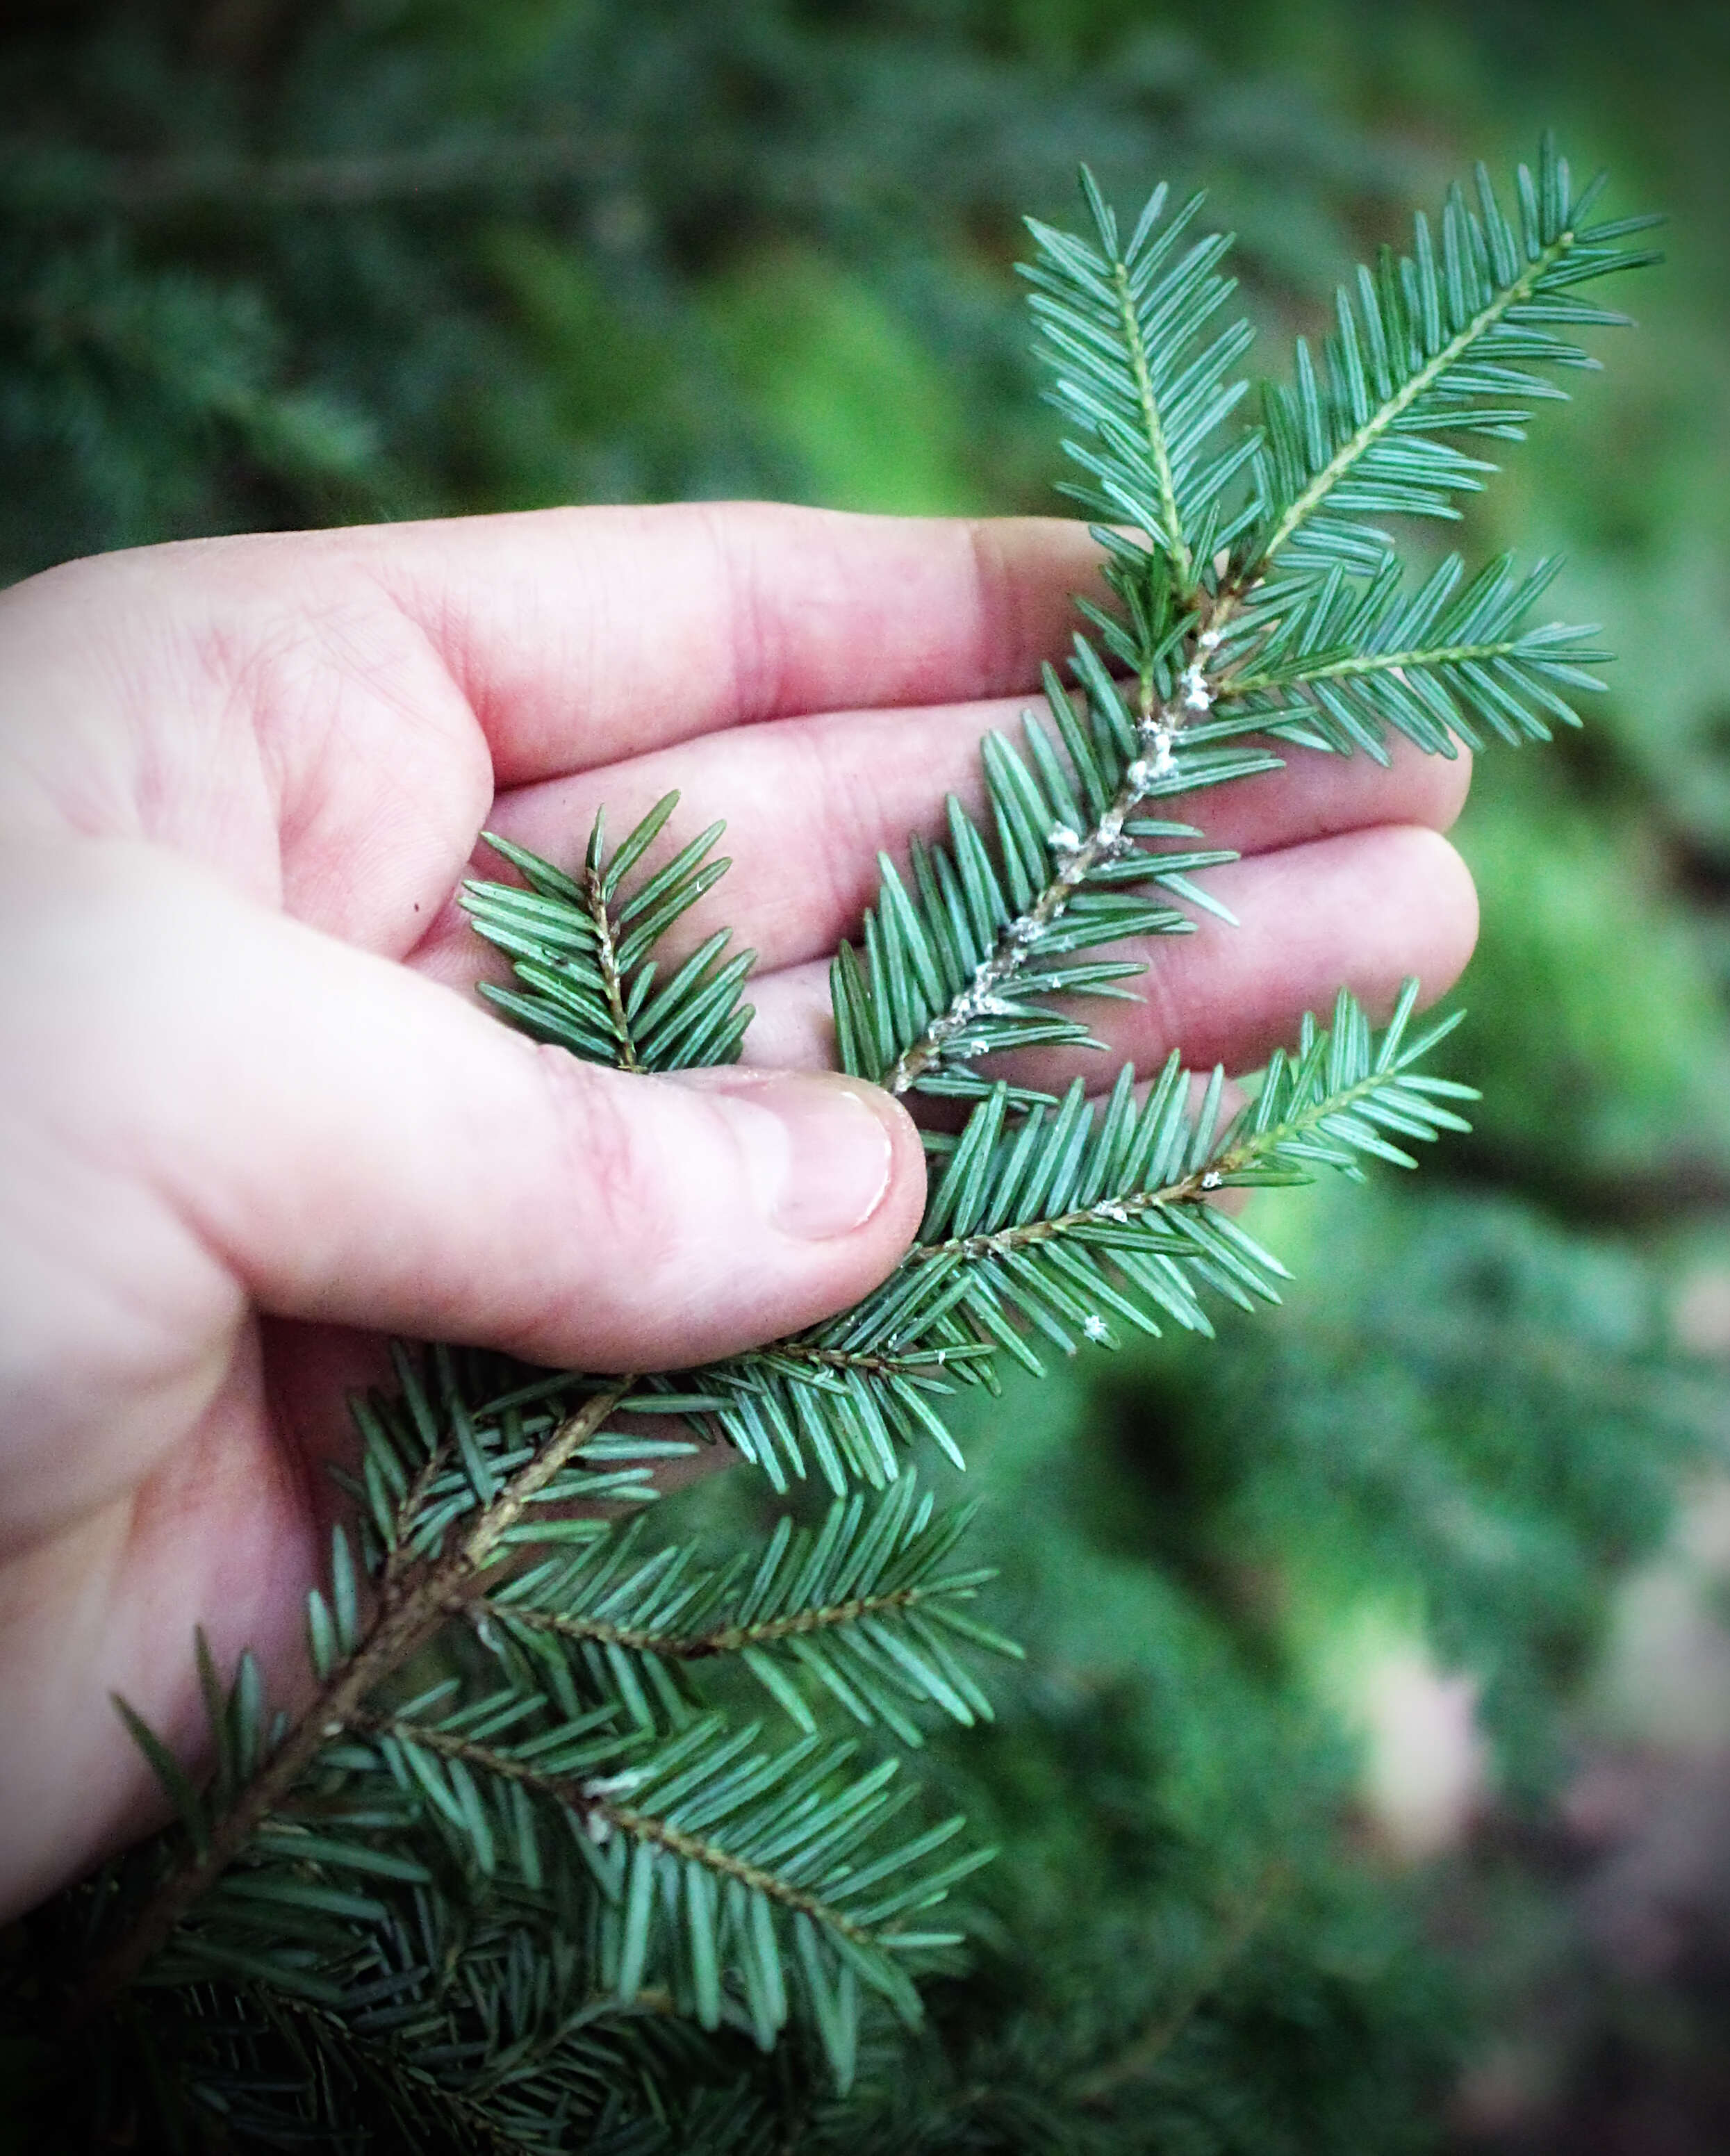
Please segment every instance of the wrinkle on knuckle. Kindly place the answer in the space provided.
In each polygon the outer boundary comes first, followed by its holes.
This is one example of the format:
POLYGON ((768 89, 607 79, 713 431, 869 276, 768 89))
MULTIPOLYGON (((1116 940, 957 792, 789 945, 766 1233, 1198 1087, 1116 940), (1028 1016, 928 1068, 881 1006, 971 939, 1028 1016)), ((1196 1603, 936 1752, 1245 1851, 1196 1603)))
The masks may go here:
MULTIPOLYGON (((820 905, 828 920, 851 923, 859 911, 860 880, 855 864, 868 851, 869 814, 860 800, 860 788, 850 783, 855 773, 838 774, 820 735, 807 734, 793 737, 803 756, 805 773, 793 791, 798 798, 821 803, 815 822, 832 835, 832 842, 817 850, 810 862, 814 879, 820 883, 820 905)), ((795 932, 811 896, 801 893, 788 911, 795 932)), ((866 889, 875 889, 875 869, 864 878, 866 889)))
POLYGON ((1141 1003, 1130 1008, 1136 1011, 1140 1047, 1136 1060, 1139 1067, 1148 1067, 1164 1060, 1173 1048, 1183 1045, 1184 1020, 1177 989, 1170 977, 1169 960, 1182 964, 1182 954, 1172 947, 1178 939, 1148 939, 1129 946, 1129 954, 1142 960, 1144 970, 1130 984, 1141 1003))
POLYGON ((755 556, 757 542, 753 520, 734 506, 731 513, 705 507, 700 525, 708 542, 724 619, 720 647, 726 651, 731 679, 726 706, 736 722, 751 723, 774 714, 780 708, 786 656, 755 556))
POLYGON ((985 694, 999 680, 1019 684, 1030 668, 1014 598, 1014 582, 1005 552, 1000 527, 993 519, 971 518, 964 525, 973 582, 977 641, 973 661, 976 693, 985 694))
POLYGON ((665 1178, 653 1171, 637 1121, 630 1112, 625 1089, 634 1084, 649 1084, 596 1068, 552 1045, 536 1045, 535 1052, 561 1156, 550 1178, 557 1188, 574 1188, 582 1194, 574 1223, 585 1244, 584 1264, 598 1281, 619 1278, 617 1262, 627 1265, 631 1280, 640 1281, 669 1270, 680 1240, 665 1178))
MULTIPOLYGON (((842 761, 834 757, 820 732, 797 737, 805 759, 806 775, 798 786, 797 797, 817 805, 813 824, 825 833, 829 842, 812 854, 809 863, 814 879, 820 879, 820 905, 824 917, 839 925, 834 936, 855 932, 861 909, 875 902, 880 872, 878 861, 888 834, 896 834, 889 846, 899 865, 906 863, 908 829, 919 829, 927 839, 938 837, 942 827, 942 803, 913 823, 901 814, 884 759, 842 761)), ((802 917, 815 911, 809 891, 796 896, 802 917)))

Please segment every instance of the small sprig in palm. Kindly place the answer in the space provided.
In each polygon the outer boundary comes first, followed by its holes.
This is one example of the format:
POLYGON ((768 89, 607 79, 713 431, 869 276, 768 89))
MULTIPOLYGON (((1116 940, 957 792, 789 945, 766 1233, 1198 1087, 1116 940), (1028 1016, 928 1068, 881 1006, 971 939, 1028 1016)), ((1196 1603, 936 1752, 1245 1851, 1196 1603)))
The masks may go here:
MULTIPOLYGON (((1137 1329, 1209 1329, 1209 1301, 1271 1299, 1281 1269, 1216 1201, 1227 1190, 1388 1161, 1455 1127, 1460 1088, 1429 1073, 1409 983, 1379 1034, 1347 991, 1227 1107, 1224 1069, 1193 1079, 1179 1045, 1259 1056, 1275 1045, 1251 957, 1234 1011, 1231 937, 1196 936, 1199 914, 1265 913, 1271 891, 1354 923, 1394 870, 1371 802, 1412 809, 1425 783, 1409 750, 1449 760, 1486 737, 1541 739, 1593 683, 1589 633, 1531 621, 1550 570, 1443 564, 1414 583, 1378 517, 1452 517, 1491 466, 1466 447, 1517 439, 1555 370, 1590 363, 1564 332, 1620 318, 1577 297, 1578 285, 1644 259, 1623 244, 1643 220, 1598 224, 1549 148, 1505 213, 1486 178, 1338 295, 1336 331, 1245 426, 1224 250, 1157 192, 1126 240, 1089 179, 1090 239, 1034 226, 1034 307, 1106 568, 1064 678, 1045 666, 1045 710, 986 738, 982 775, 901 857, 885 850, 860 936, 829 968, 829 1019, 841 1070, 932 1108, 925 1218, 894 1271, 855 1306, 757 1348, 619 1377, 469 1351, 399 1355, 398 1383, 360 1405, 355 1510, 309 1606, 316 1702, 273 1722, 257 1669, 204 1673, 217 1777, 201 1792, 141 1726, 181 1825, 84 1901, 99 1943, 79 2009, 89 2026, 135 1976, 164 1986, 201 2090, 244 2120, 344 2131, 341 2094, 362 2083, 400 2129, 544 2148, 667 2066, 664 2023, 773 2041, 792 2018, 812 2030, 844 2087, 869 1996, 916 2018, 914 1972, 955 1943, 938 1906, 978 1855, 957 1849, 958 1821, 908 1825, 892 1756, 864 1770, 820 1729, 828 1713, 916 1742, 919 1712, 988 1712, 969 1651, 1006 1648, 968 1608, 987 1574, 951 1566, 957 1524, 917 1490, 916 1453, 945 1435, 944 1394, 1137 1329), (648 1536, 639 1513, 659 1453, 726 1441, 783 1490, 815 1471, 835 1492, 828 1517, 726 1568, 648 1536), (717 1662, 747 1668, 783 1733, 766 1733, 703 1683, 717 1662), (1325 847, 1357 826, 1358 851, 1329 893, 1325 847), (404 1667, 437 1645, 447 1672, 412 1694, 404 1667), (1219 788, 1201 828, 1161 812, 1219 788), (1152 958, 1152 1002, 1126 989, 1152 958)), ((580 1057, 639 1074, 720 1065, 761 1040, 796 1062, 822 1033, 809 949, 764 983, 757 1034, 743 999, 750 968, 713 916, 714 831, 680 838, 669 793, 610 851, 599 814, 584 859, 561 869, 543 838, 571 813, 571 788, 496 820, 521 884, 470 883, 463 903, 516 977, 485 990, 519 1025, 580 1057)), ((954 769, 956 714, 906 723, 905 759, 954 769)), ((878 728, 835 719, 817 747, 856 761, 878 728)), ((1312 939, 1379 995, 1374 954, 1312 939)), ((681 747, 627 767, 639 798, 661 763, 703 759, 681 747)))

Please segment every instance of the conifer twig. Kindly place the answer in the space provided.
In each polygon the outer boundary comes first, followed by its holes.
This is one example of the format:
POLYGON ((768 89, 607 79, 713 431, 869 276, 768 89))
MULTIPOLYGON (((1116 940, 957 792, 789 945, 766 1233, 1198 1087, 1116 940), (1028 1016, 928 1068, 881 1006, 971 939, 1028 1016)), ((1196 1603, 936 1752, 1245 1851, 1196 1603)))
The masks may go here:
POLYGON ((1258 581, 1278 552, 1373 444, 1397 429, 1400 419, 1425 393, 1440 382, 1515 306, 1529 297, 1549 272, 1574 248, 1577 236, 1570 226, 1543 250, 1513 281, 1501 290, 1370 416, 1285 510, 1260 550, 1254 568, 1258 581))
POLYGON ((603 1619, 571 1616, 477 1596, 453 1601, 453 1609, 475 1622, 495 1617, 524 1630, 545 1632, 574 1640, 617 1645, 675 1661, 702 1660, 856 1622, 861 1619, 913 1606, 927 1597, 928 1590, 917 1584, 748 1623, 733 1623, 704 1632, 683 1635, 652 1627, 623 1625, 603 1619))
POLYGON ((708 1837, 677 1827, 666 1820, 617 1801, 602 1779, 574 1779, 547 1774, 531 1763, 481 1743, 395 1717, 356 1713, 347 1725, 367 1734, 401 1738, 554 1801, 577 1816, 596 1840, 613 1830, 693 1863, 863 1945, 875 1943, 871 1932, 816 1896, 793 1887, 778 1873, 740 1859, 708 1837))
MULTIPOLYGON (((1210 711, 1215 697, 1202 662, 1220 639, 1209 629, 1198 639, 1198 650, 1180 675, 1181 696, 1173 704, 1159 701, 1146 680, 1137 721, 1137 752, 1127 764, 1120 786, 1102 814, 1084 834, 1058 824, 1046 836, 1059 864, 1055 873, 1032 903, 1005 926, 993 952, 976 970, 973 979, 901 1053, 881 1081, 891 1093, 903 1095, 942 1056, 956 1037, 980 1018, 1000 1014, 1004 1009, 1004 991, 1014 984, 1048 931, 1063 915, 1074 895, 1097 866, 1125 859, 1137 850, 1124 827, 1141 802, 1153 792, 1167 790, 1177 771, 1174 747, 1185 724, 1210 711)), ((1149 857, 1150 875, 1158 864, 1149 857)))
MULTIPOLYGON (((136 1716, 126 1718, 180 1811, 185 1835, 71 2002, 75 2028, 139 1974, 243 1996, 263 2014, 200 2096, 281 2095, 267 2040, 322 2029, 333 2081, 370 2071, 386 2102, 495 2148, 560 2146, 634 2104, 572 2031, 639 2006, 770 2046, 802 2015, 844 2093, 855 2072, 865 1990, 915 2024, 920 1958, 959 1939, 921 1921, 988 1852, 947 1853, 959 1817, 884 1845, 878 1836, 910 1799, 891 1757, 843 1776, 858 1748, 823 1732, 818 1706, 922 1743, 916 1709, 970 1725, 993 1712, 964 1652, 1020 1653, 968 1609, 990 1571, 947 1569, 969 1513, 918 1487, 905 1452, 931 1440, 963 1464, 931 1395, 994 1379, 996 1360, 1117 1344, 1111 1325, 1213 1330, 1204 1296, 1272 1302, 1286 1268, 1210 1200, 1220 1189, 1416 1162, 1404 1148, 1460 1129, 1470 1090, 1419 1068, 1452 1020, 1409 1040, 1419 984, 1409 981, 1381 1032, 1343 989, 1328 1025, 1311 1016, 1222 1129, 1223 1069, 1196 1096, 1176 1051, 1147 1086, 1127 1061, 1105 1099, 1076 1076, 1062 1099, 981 1075, 979 1057, 1101 1045, 1055 998, 1125 995, 1126 943, 1196 927, 1184 905, 1229 914, 1190 877, 1236 857, 1137 807, 1280 767, 1250 733, 1383 757, 1394 733, 1445 756, 1483 733, 1541 739, 1593 680, 1588 631, 1527 620, 1555 566, 1442 562, 1412 590, 1376 516, 1449 516, 1488 465, 1436 436, 1517 437, 1527 416, 1501 400, 1557 393, 1529 367, 1591 363, 1554 326, 1616 320, 1571 288, 1641 259, 1619 244, 1642 220, 1594 227, 1551 145, 1509 222, 1481 172, 1477 214, 1450 194, 1437 253, 1419 217, 1413 250, 1342 292, 1319 372, 1300 339, 1294 388, 1266 392, 1264 425, 1224 435, 1249 326, 1209 326, 1231 293, 1220 234, 1178 246, 1199 199, 1167 219, 1159 188, 1126 240, 1091 174, 1082 178, 1098 245, 1035 224, 1034 309, 1102 548, 1117 613, 1082 600, 1070 689, 1045 668, 1046 714, 983 743, 987 823, 949 798, 947 843, 913 839, 830 972, 837 1062, 896 1092, 972 1101, 955 1134, 928 1132, 931 1171, 921 1238, 877 1288, 834 1318, 706 1366, 613 1379, 432 1348, 430 1382, 398 1351, 397 1395, 357 1400, 357 1522, 334 1527, 329 1580, 306 1603, 317 1697, 273 1748, 251 1656, 225 1692, 201 1639, 198 1667, 218 1766, 204 1794, 136 1716), (836 1494, 820 1523, 784 1512, 763 1544, 721 1563, 595 1512, 644 1495, 642 1459, 688 1445, 602 1431, 618 1409, 725 1435, 780 1491, 819 1471, 836 1494), (729 1656, 804 1732, 769 1747, 688 1668, 729 1656), (407 1705, 382 1683, 428 1643, 470 1625, 480 1645, 407 1705)), ((722 875, 718 824, 648 866, 678 798, 668 793, 609 851, 602 814, 570 871, 495 838, 521 883, 465 883, 461 901, 514 975, 480 993, 533 1034, 592 1062, 649 1072, 727 1063, 741 1052, 751 957, 717 930, 670 963, 665 937, 722 875)), ((1072 2093, 1095 2106, 1154 2069, 1260 1923, 1277 1866, 1242 1907, 1224 1906, 1169 2008, 1072 2093)), ((324 2085, 290 2101, 298 2122, 333 2102, 324 2085)))
POLYGON ((459 1583, 484 1570, 533 1496, 600 1428, 631 1388, 629 1378, 595 1396, 553 1431, 536 1455, 511 1479, 453 1551, 420 1572, 388 1581, 356 1651, 337 1669, 212 1830, 203 1848, 194 1847, 153 1893, 128 1931, 95 1965, 68 2006, 68 2025, 80 2027, 113 1999, 167 1943, 178 1923, 246 1846, 257 1827, 284 1800, 326 1744, 360 1722, 366 1698, 430 1639, 446 1620, 449 1599, 459 1583))
POLYGON ((644 1068, 637 1050, 625 1001, 625 988, 619 959, 618 940, 608 899, 607 881, 592 862, 583 871, 583 887, 595 936, 597 967, 601 978, 617 1045, 616 1060, 619 1069, 639 1073, 644 1068))
POLYGON ((1181 1178, 1159 1188, 1112 1194, 1088 1206, 983 1233, 914 1245, 901 1262, 909 1267, 954 1256, 983 1259, 1050 1240, 1090 1225, 1117 1224, 1157 1209, 1203 1204, 1265 1155, 1276 1152, 1298 1132, 1348 1112, 1359 1101, 1373 1096, 1385 1082, 1385 1073, 1377 1069, 1352 1086, 1310 1104, 1287 1120, 1229 1144, 1181 1178))

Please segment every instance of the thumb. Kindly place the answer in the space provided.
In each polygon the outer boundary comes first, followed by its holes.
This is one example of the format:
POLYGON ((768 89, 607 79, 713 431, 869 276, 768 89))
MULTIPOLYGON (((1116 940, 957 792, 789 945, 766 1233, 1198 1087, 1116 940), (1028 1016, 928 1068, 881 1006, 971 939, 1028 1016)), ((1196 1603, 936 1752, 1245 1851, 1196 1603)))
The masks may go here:
POLYGON ((914 1126, 896 1101, 860 1081, 732 1068, 662 1077, 621 1075, 527 1041, 440 985, 244 900, 187 863, 142 848, 109 848, 84 919, 60 976, 62 998, 103 1009, 103 1056, 78 1082, 106 1093, 84 1111, 120 1131, 141 1170, 263 1308, 278 1314, 504 1348, 534 1360, 603 1370, 684 1367, 778 1336, 856 1301, 891 1269, 916 1229, 923 1199, 922 1152, 914 1126))

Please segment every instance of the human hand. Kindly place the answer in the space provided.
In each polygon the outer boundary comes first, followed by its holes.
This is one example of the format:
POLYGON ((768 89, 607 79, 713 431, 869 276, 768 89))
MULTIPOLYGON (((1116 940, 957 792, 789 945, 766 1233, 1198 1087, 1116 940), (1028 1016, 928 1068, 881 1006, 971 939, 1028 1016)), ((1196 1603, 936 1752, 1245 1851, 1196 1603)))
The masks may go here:
MULTIPOLYGON (((1072 522, 919 523, 737 506, 573 511, 162 547, 69 566, 0 594, 0 989, 6 1016, 0 1188, 0 1913, 27 1906, 158 1817, 157 1789, 108 1702, 119 1691, 188 1760, 202 1739, 188 1643, 202 1623, 220 1666, 251 1645, 277 1698, 296 1696, 302 1612, 326 1523, 321 1461, 341 1447, 343 1387, 367 1379, 384 1332, 498 1345, 540 1362, 604 1369, 675 1368, 761 1342, 855 1301, 891 1268, 917 1225, 924 1182, 917 1137, 900 1106, 862 1084, 808 1075, 824 1062, 825 957, 874 895, 876 851, 937 826, 945 789, 978 798, 978 738, 1019 711, 1095 570, 1093 542, 1072 522), (511 1034, 465 993, 491 963, 452 904, 484 824, 551 858, 571 858, 603 799, 620 831, 674 783, 685 793, 673 839, 723 815, 735 870, 681 927, 694 939, 724 920, 761 953, 746 1071, 655 1080, 596 1070, 511 1034)), ((1250 1065, 1343 981, 1374 1010, 1411 971, 1439 993, 1464 964, 1476 927, 1470 880, 1441 837, 1464 797, 1466 767, 1400 752, 1390 770, 1313 756, 1206 797, 1208 839, 1246 855, 1211 880, 1242 927, 1159 945, 1142 1004, 1111 1006, 1120 1055, 1250 1065)))

